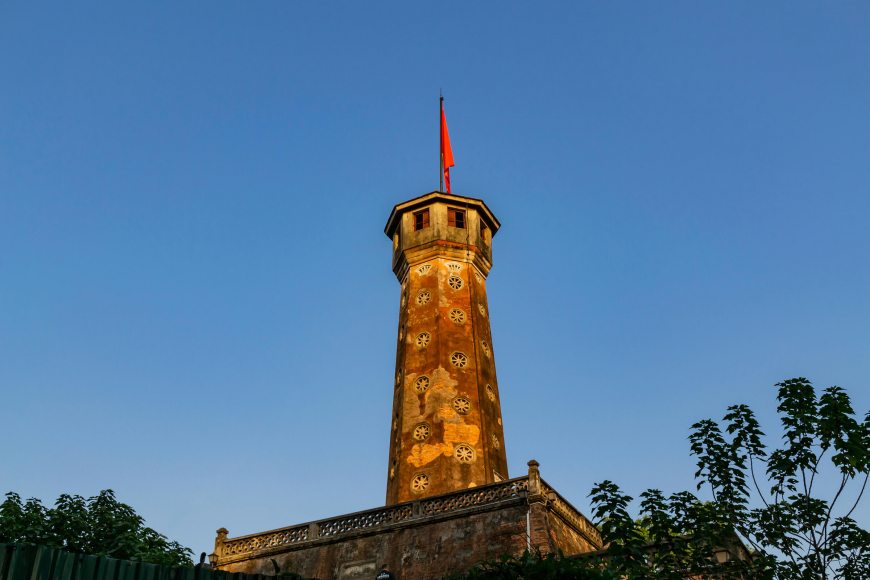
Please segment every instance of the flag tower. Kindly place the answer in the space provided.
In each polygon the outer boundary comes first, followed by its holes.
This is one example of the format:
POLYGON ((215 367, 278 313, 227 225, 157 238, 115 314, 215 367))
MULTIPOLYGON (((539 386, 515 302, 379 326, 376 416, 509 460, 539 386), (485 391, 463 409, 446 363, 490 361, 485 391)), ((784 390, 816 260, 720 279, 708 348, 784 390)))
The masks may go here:
POLYGON ((391 424, 386 501, 388 505, 500 481, 508 478, 503 428, 485 281, 492 265, 491 241, 501 224, 482 200, 438 191, 421 196, 394 206, 384 231, 393 242, 393 270, 401 286, 391 424))
POLYGON ((226 528, 219 528, 210 560, 215 568, 228 573, 273 574, 276 568, 291 569, 302 577, 332 580, 369 580, 386 564, 404 580, 441 578, 456 570, 465 570, 495 554, 518 554, 534 548, 546 553, 587 554, 591 557, 603 546, 599 530, 541 478, 536 460, 528 461, 528 473, 509 479, 487 295, 487 278, 492 265, 492 239, 501 225, 483 200, 451 193, 449 170, 454 164, 442 101, 440 108, 440 189, 395 205, 383 230, 392 242, 392 269, 401 286, 394 376, 377 397, 392 393, 392 413, 382 426, 389 435, 386 506, 231 538, 226 528))

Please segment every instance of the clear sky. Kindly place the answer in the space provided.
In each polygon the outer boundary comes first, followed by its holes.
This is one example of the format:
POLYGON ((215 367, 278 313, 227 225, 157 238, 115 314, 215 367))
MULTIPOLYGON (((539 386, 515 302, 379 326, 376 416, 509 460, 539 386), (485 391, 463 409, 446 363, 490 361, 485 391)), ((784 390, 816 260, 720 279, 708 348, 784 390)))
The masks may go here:
POLYGON ((490 2, 319 2, 234 0, 202 2, 4 2, 0 7, 0 489, 51 502, 62 492, 90 496, 111 487, 155 528, 199 552, 211 551, 218 526, 240 535, 381 506, 385 495, 399 292, 383 227, 393 205, 438 188, 438 90, 443 90, 456 165, 451 174, 454 193, 483 198, 501 220, 488 291, 511 477, 523 475, 534 457, 545 479, 588 515, 587 494, 595 482, 611 478, 633 495, 651 486, 669 493, 694 487, 687 428, 700 418, 721 418, 728 404, 748 403, 774 434, 775 382, 797 376, 848 389, 862 414, 870 408, 870 195, 870 6, 864 2, 490 2))

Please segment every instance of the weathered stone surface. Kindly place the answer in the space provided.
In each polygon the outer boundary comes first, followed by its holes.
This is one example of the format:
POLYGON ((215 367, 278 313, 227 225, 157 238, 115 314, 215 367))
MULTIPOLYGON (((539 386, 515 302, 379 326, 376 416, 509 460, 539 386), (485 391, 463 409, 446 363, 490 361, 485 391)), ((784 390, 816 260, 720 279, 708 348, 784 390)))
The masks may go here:
POLYGON ((527 547, 526 518, 529 514, 532 547, 540 547, 543 552, 554 552, 560 549, 569 554, 592 551, 600 547, 586 540, 542 504, 528 504, 522 499, 504 501, 497 509, 486 511, 470 509, 464 514, 438 521, 424 520, 415 525, 394 526, 372 533, 351 533, 340 537, 298 545, 283 552, 264 555, 219 566, 223 571, 271 574, 274 570, 269 558, 274 558, 282 570, 289 568, 305 577, 315 577, 324 580, 353 580, 363 577, 373 579, 375 570, 386 563, 399 580, 425 580, 439 578, 454 570, 466 570, 484 559, 496 558, 504 554, 519 554, 527 547), (357 574, 368 570, 374 571, 367 576, 357 574))
POLYGON ((274 558, 282 570, 289 568, 304 576, 330 580, 352 580, 370 569, 379 570, 384 563, 402 580, 424 580, 441 577, 453 570, 466 570, 483 559, 496 558, 504 554, 518 554, 528 547, 539 548, 545 553, 560 550, 567 554, 593 551, 601 547, 600 535, 591 523, 540 478, 536 462, 530 462, 529 476, 456 492, 268 532, 228 539, 224 528, 219 531, 215 549, 218 568, 235 572, 274 573, 270 559, 274 558))
MULTIPOLYGON (((282 569, 289 567, 305 577, 314 577, 326 580, 339 579, 342 568, 353 562, 375 562, 378 570, 382 564, 387 564, 400 580, 438 578, 455 569, 467 568, 469 564, 484 558, 517 551, 524 539, 518 536, 518 524, 525 522, 525 509, 514 501, 514 505, 500 510, 474 514, 464 517, 368 535, 359 535, 327 541, 322 544, 273 556, 282 569)), ((233 572, 272 573, 273 569, 268 557, 236 563, 222 568, 233 572)))
POLYGON ((386 501, 387 505, 479 486, 508 478, 504 438, 486 291, 486 277, 492 264, 491 239, 500 224, 481 200, 434 192, 395 206, 384 232, 394 241, 393 269, 401 283, 400 307, 386 501), (450 207, 465 212, 465 228, 451 227, 447 221, 450 207), (428 210, 429 226, 415 231, 413 213, 428 210), (468 363, 458 367, 451 359, 455 356, 466 356, 468 363), (418 378, 426 381, 427 389, 416 388, 418 378), (463 401, 464 408, 457 407, 456 400, 463 401))

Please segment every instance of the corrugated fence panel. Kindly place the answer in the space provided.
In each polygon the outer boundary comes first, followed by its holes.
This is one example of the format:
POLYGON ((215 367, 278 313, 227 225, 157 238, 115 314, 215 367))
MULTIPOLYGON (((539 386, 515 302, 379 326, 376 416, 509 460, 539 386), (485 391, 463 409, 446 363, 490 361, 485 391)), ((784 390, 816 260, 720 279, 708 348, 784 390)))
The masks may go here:
POLYGON ((80 558, 78 572, 76 580, 95 580, 95 576, 98 568, 100 558, 88 555, 82 555, 80 558))
POLYGON ((140 574, 138 580, 156 580, 157 574, 157 566, 153 564, 141 564, 141 569, 140 574))
POLYGON ((29 546, 13 544, 6 548, 12 551, 8 554, 9 560, 6 576, 3 580, 28 580, 32 568, 36 557, 37 546, 29 546))
POLYGON ((158 566, 155 580, 175 580, 176 576, 177 568, 170 567, 166 566, 158 566))
POLYGON ((122 565, 118 571, 117 580, 136 580, 136 577, 139 570, 139 564, 135 562, 123 561, 122 565))
POLYGON ((78 558, 78 556, 69 552, 57 551, 58 557, 53 570, 52 580, 73 580, 73 576, 78 558))
POLYGON ((283 580, 277 576, 255 575, 217 571, 208 568, 179 566, 173 567, 72 553, 46 547, 9 543, 0 543, 0 580, 283 580))
POLYGON ((36 552, 31 572, 29 576, 30 580, 50 580, 51 575, 54 562, 59 552, 43 546, 38 546, 36 552))
POLYGON ((111 558, 100 558, 95 575, 95 580, 115 580, 115 575, 118 567, 117 565, 119 561, 111 558))
POLYGON ((0 580, 6 580, 12 556, 12 552, 13 546, 9 545, 0 544, 0 580))

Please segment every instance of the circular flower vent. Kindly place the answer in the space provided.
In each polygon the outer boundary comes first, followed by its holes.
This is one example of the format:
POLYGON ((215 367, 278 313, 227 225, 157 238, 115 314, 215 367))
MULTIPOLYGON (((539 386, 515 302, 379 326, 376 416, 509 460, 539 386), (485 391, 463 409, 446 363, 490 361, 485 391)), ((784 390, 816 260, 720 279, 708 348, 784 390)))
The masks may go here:
POLYGON ((418 348, 424 348, 428 345, 431 340, 431 336, 429 332, 423 332, 418 334, 416 338, 415 343, 418 348))
POLYGON ((449 311, 448 316, 450 320, 456 324, 463 324, 466 319, 466 315, 462 309, 454 308, 449 311))
POLYGON ((431 430, 428 424, 422 423, 415 427, 413 434, 413 438, 418 441, 422 441, 429 437, 431 430))
POLYGON ((471 409, 471 403, 469 399, 465 397, 461 396, 455 398, 452 403, 452 405, 455 411, 460 414, 468 414, 471 409))
POLYGON ((416 302, 418 306, 422 306, 428 303, 431 299, 431 294, 428 290, 424 290, 418 294, 416 298, 416 302))
POLYGON ((460 463, 469 464, 474 462, 476 456, 475 452, 473 448, 466 444, 458 444, 454 449, 454 456, 460 463))
POLYGON ((424 393, 429 389, 431 382, 429 377, 425 375, 420 376, 414 381, 413 386, 414 391, 420 394, 424 393))
POLYGON ((451 354, 450 357, 451 364, 457 368, 461 369, 465 368, 468 364, 468 355, 458 351, 451 354))
POLYGON ((448 279, 448 284, 452 289, 457 290, 461 289, 463 286, 463 281, 460 277, 456 276, 450 276, 448 279))
POLYGON ((487 384, 485 390, 486 390, 486 394, 489 400, 493 402, 495 402, 496 397, 495 394, 494 390, 491 385, 487 384))
POLYGON ((424 492, 428 488, 429 484, 429 477, 425 474, 418 474, 414 476, 411 482, 411 487, 412 491, 419 493, 424 492))

